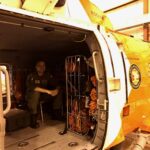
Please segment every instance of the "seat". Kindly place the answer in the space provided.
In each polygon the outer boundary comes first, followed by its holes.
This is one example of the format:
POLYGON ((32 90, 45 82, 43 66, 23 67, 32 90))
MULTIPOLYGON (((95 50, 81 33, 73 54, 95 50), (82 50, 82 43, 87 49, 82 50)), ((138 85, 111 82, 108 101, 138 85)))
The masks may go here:
POLYGON ((43 108, 43 104, 47 102, 44 101, 40 101, 40 114, 42 123, 44 123, 44 117, 43 108))

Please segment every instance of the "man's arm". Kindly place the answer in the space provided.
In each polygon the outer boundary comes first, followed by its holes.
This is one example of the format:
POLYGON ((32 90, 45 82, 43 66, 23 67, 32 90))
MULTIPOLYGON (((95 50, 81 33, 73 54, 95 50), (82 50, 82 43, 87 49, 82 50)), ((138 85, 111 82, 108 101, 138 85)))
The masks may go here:
POLYGON ((58 89, 53 90, 43 89, 45 88, 36 87, 34 90, 34 91, 44 93, 46 93, 52 96, 56 96, 58 93, 58 89))

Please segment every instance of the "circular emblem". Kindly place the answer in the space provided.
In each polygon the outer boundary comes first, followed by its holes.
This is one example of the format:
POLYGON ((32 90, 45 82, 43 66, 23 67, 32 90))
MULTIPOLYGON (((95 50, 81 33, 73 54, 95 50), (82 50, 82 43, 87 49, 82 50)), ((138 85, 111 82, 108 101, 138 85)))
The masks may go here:
POLYGON ((141 74, 139 68, 134 64, 132 65, 131 65, 129 73, 130 80, 131 86, 135 89, 136 89, 140 86, 141 80, 141 74))

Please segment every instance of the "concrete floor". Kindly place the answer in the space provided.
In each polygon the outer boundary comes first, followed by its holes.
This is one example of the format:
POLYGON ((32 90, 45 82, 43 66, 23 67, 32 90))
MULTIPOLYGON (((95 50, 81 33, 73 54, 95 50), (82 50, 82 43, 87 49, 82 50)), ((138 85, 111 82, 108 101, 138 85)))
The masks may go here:
MULTIPOLYGON (((40 128, 36 129, 33 129, 29 127, 16 131, 9 133, 6 134, 5 141, 5 150, 52 150, 90 150, 94 148, 96 146, 92 144, 91 144, 87 138, 86 136, 81 136, 71 132, 66 133, 68 134, 62 135, 57 134, 64 129, 64 124, 63 122, 55 121, 51 121, 51 120, 45 124, 41 124, 40 128), (78 145, 73 147, 69 147, 68 144, 71 142, 76 142, 79 144, 78 145)), ((135 134, 131 134, 126 137, 126 141, 124 142, 122 150, 131 150, 131 148, 135 142, 136 136, 135 134)), ((144 150, 150 150, 150 143, 147 143, 147 144, 144 150)))

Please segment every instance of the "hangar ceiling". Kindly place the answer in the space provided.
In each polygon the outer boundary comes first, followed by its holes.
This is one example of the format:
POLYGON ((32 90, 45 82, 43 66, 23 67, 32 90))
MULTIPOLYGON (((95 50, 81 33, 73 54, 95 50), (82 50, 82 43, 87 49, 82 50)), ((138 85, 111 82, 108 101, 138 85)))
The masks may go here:
POLYGON ((148 0, 121 0, 117 1, 113 0, 106 0, 108 1, 103 0, 99 1, 100 0, 91 0, 94 2, 105 12, 110 19, 114 27, 114 29, 123 33, 134 36, 134 37, 142 39, 145 41, 150 41, 150 1, 148 0))

